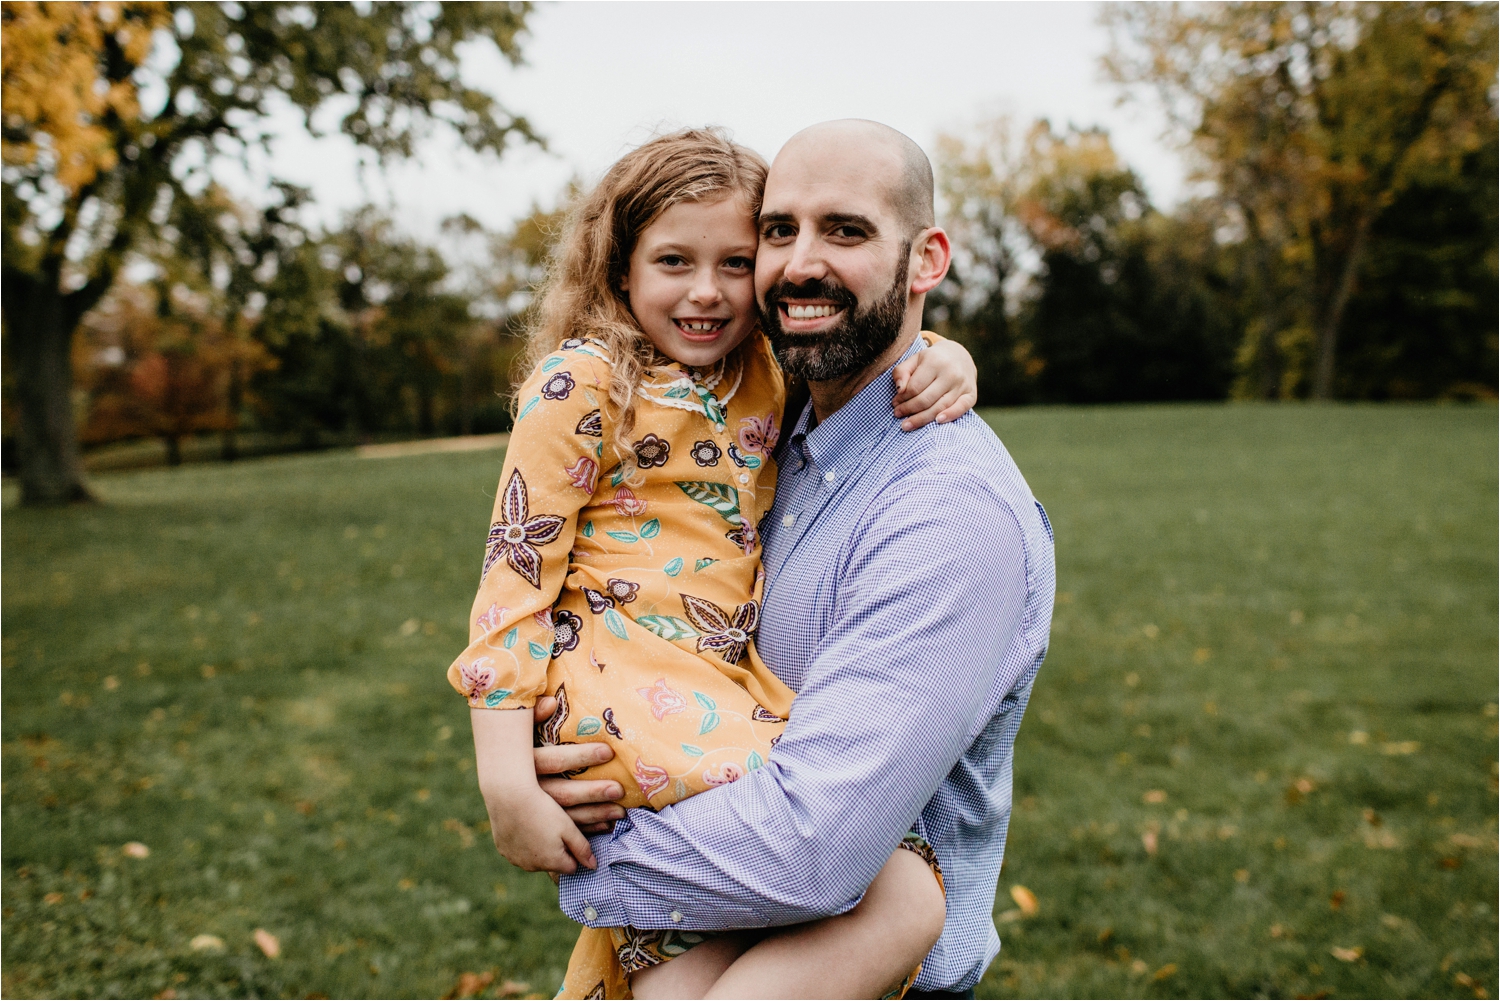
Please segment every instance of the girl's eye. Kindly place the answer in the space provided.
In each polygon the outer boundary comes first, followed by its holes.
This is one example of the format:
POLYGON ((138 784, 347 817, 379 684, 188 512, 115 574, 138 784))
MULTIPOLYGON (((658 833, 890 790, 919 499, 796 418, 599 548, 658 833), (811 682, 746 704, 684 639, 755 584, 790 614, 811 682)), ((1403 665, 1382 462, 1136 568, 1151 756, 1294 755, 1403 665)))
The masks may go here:
POLYGON ((658 260, 658 263, 668 267, 677 267, 686 265, 686 261, 683 257, 676 255, 666 255, 658 260))
POLYGON ((725 267, 732 270, 753 270, 753 260, 746 257, 733 257, 726 260, 724 264, 725 267))

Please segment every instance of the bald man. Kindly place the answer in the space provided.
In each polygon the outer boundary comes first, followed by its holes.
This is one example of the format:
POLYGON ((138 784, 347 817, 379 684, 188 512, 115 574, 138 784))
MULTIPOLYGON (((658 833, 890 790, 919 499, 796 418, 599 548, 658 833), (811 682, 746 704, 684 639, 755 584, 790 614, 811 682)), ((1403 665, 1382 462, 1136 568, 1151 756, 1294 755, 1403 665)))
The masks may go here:
MULTIPOLYGON (((932 169, 918 145, 896 131, 869 121, 837 121, 808 128, 789 141, 771 166, 761 216, 755 283, 765 328, 787 373, 806 381, 809 399, 783 434, 776 503, 762 529, 767 580, 757 645, 766 662, 798 693, 789 724, 766 765, 732 783, 659 811, 633 810, 608 833, 591 839, 599 868, 561 877, 563 911, 581 924, 648 929, 727 930, 795 925, 851 911, 906 834, 914 832, 933 846, 945 878, 948 911, 941 936, 926 958, 910 997, 969 997, 1000 947, 992 912, 1011 806, 1011 767, 1015 737, 1048 641, 1054 587, 1053 536, 1041 506, 992 430, 972 413, 904 435, 892 412, 894 367, 919 349, 924 300, 949 269, 950 241, 934 223, 932 169)), ((711 997, 833 996, 852 973, 834 964, 804 985, 738 979, 731 965, 711 997)), ((548 749, 538 769, 553 771, 590 764, 603 745, 548 749)), ((886 962, 891 984, 906 971, 899 950, 848 957, 864 973, 886 962)))

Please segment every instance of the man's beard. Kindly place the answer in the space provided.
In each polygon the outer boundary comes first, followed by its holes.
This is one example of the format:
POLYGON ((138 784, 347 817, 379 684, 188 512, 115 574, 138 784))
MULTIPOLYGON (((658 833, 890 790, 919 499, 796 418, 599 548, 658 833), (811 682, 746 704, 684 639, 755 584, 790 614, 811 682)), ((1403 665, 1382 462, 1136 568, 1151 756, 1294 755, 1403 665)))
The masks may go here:
POLYGON ((834 282, 815 279, 797 286, 782 280, 767 290, 763 312, 763 327, 785 372, 812 381, 827 381, 841 378, 863 370, 897 340, 904 322, 908 300, 908 263, 911 246, 908 242, 903 246, 894 280, 887 292, 865 310, 860 310, 858 300, 849 290, 834 282), (781 328, 779 303, 785 299, 824 300, 843 307, 842 320, 828 330, 808 335, 787 332, 781 328))

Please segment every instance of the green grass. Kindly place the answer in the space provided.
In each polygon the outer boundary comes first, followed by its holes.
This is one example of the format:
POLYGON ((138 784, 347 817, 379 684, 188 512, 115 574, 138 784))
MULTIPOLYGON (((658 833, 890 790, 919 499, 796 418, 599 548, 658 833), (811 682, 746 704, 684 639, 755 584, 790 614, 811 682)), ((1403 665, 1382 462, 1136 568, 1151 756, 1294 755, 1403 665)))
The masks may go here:
MULTIPOLYGON (((1004 411, 989 415, 1047 508, 1058 533, 1059 598, 1052 642, 1017 749, 1015 813, 997 911, 1011 911, 1010 886, 1030 887, 1041 904, 1033 917, 1002 914, 1003 953, 980 986, 980 996, 1471 996, 1496 990, 1496 413, 1493 407, 1172 407, 1004 411)), ((332 454, 98 477, 107 506, 45 513, 7 508, 3 557, 3 992, 5 996, 438 996, 465 971, 488 971, 551 995, 574 936, 545 877, 513 871, 486 845, 463 706, 442 677, 463 633, 500 453, 375 460, 332 454), (280 937, 281 958, 265 958, 250 938, 257 927, 280 937), (197 935, 220 937, 224 952, 193 950, 197 935), (130 840, 150 846, 144 860, 121 852, 130 840)))

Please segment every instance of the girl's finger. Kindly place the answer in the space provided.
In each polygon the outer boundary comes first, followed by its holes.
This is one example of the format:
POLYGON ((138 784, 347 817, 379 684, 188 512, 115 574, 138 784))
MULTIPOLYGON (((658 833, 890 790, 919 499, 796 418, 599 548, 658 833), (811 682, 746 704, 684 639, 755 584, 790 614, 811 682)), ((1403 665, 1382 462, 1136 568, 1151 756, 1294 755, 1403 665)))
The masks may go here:
MULTIPOLYGON (((915 369, 910 372, 906 373, 904 377, 898 377, 896 382, 898 389, 894 402, 899 406, 930 387, 936 376, 927 369, 915 369)), ((915 365, 919 358, 908 359, 907 364, 915 365)))
MULTIPOLYGON (((900 405, 895 410, 895 414, 902 417, 916 415, 930 410, 939 403, 945 391, 934 382, 900 405)), ((928 414, 923 424, 930 422, 932 414, 928 414)))
POLYGON ((919 356, 914 356, 896 365, 893 371, 893 378, 898 394, 905 392, 909 380, 916 367, 919 356))

